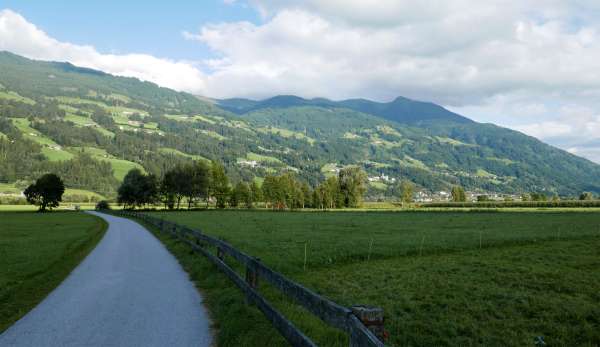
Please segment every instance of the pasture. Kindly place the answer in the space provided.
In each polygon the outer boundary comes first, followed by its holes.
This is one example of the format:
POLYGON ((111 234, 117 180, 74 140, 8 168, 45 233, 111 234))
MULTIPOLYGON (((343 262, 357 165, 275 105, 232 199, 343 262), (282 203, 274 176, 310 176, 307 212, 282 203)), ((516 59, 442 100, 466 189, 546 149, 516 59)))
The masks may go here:
MULTIPOLYGON (((153 212, 157 216, 196 228, 227 241, 276 270, 343 305, 366 304, 384 307, 386 314, 386 327, 390 335, 388 345, 532 345, 541 338, 549 345, 600 345, 600 214, 585 212, 405 212, 326 212, 202 211, 197 212, 153 212)), ((249 345, 277 345, 283 343, 261 314, 239 304, 233 286, 217 274, 210 274, 214 269, 198 256, 192 256, 179 245, 162 237, 190 273, 206 296, 208 305, 222 330, 218 334, 219 342, 249 345)), ((320 345, 347 346, 343 336, 319 323, 263 285, 260 290, 278 305, 281 310, 320 345)))
POLYGON ((99 218, 82 213, 50 213, 0 212, 0 333, 30 310, 61 282, 71 271, 93 248, 101 238, 106 228, 105 222, 99 218))

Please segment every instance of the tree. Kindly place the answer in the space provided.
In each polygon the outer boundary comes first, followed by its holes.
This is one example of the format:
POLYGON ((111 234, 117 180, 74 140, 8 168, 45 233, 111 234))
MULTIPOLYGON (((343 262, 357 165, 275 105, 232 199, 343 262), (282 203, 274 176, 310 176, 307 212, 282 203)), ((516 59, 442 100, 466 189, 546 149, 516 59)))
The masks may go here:
POLYGON ((263 182, 262 188, 263 198, 267 204, 267 208, 269 205, 273 208, 277 207, 274 205, 281 199, 278 199, 278 181, 276 176, 268 175, 263 182))
POLYGON ((109 203, 105 200, 102 200, 98 202, 95 207, 96 210, 106 210, 110 209, 110 207, 109 203))
POLYGON ((188 200, 188 210, 196 199, 207 199, 209 194, 210 172, 210 168, 203 162, 199 161, 192 164, 186 165, 184 168, 185 175, 184 176, 187 181, 185 192, 185 195, 188 200))
POLYGON ((252 208, 252 204, 253 204, 251 191, 249 185, 245 182, 240 182, 236 184, 236 185, 230 195, 230 207, 236 207, 242 204, 248 208, 252 208))
POLYGON ((579 198, 581 200, 592 200, 594 199, 594 195, 590 192, 585 192, 581 194, 579 198))
POLYGON ((313 204, 316 208, 325 209, 331 209, 343 206, 343 197, 340 191, 340 187, 338 178, 332 175, 319 185, 315 190, 313 194, 313 204))
POLYGON ((346 207, 360 207, 363 201, 364 195, 367 190, 367 175, 359 166, 352 166, 341 169, 338 175, 339 185, 340 191, 343 197, 343 205, 346 207))
POLYGON ((400 195, 401 201, 404 205, 406 203, 410 203, 413 201, 414 191, 415 187, 413 183, 407 180, 402 180, 400 184, 400 195))
POLYGON ((117 199, 118 203, 123 204, 125 208, 129 207, 133 208, 153 203, 156 201, 158 194, 158 183, 156 178, 153 174, 147 175, 143 174, 140 170, 136 168, 129 171, 125 177, 121 185, 118 190, 118 195, 117 199))
POLYGON ((48 208, 58 207, 60 202, 62 201, 62 195, 64 194, 65 188, 64 184, 60 177, 54 174, 50 173, 42 176, 34 183, 30 185, 25 189, 24 194, 28 202, 39 207, 39 211, 44 212, 48 208))
POLYGON ((164 175, 160 183, 159 192, 165 207, 171 210, 175 208, 175 202, 177 202, 177 208, 178 208, 183 195, 177 195, 178 191, 177 187, 178 183, 177 174, 174 170, 168 170, 164 175))
POLYGON ((480 202, 486 202, 490 201, 490 198, 486 195, 478 195, 477 197, 477 201, 480 202))
POLYGON ((532 192, 530 195, 531 201, 547 201, 547 199, 548 199, 546 195, 542 193, 532 192))
POLYGON ((459 186, 454 186, 451 191, 452 197, 452 201, 457 202, 465 202, 466 200, 466 195, 463 187, 459 186))
POLYGON ((217 161, 212 161, 211 178, 211 191, 216 200, 216 204, 217 208, 225 208, 228 197, 230 192, 229 181, 224 168, 222 164, 217 161))
POLYGON ((243 181, 240 191, 241 202, 243 202, 246 208, 253 208, 254 202, 254 198, 252 190, 249 184, 243 181))
POLYGON ((255 203, 259 202, 263 200, 263 196, 261 187, 257 184, 257 182, 253 180, 251 184, 250 185, 250 189, 252 198, 252 202, 255 203))
POLYGON ((312 192, 309 185, 305 182, 301 185, 301 189, 303 197, 302 202, 303 202, 301 207, 303 208, 308 207, 312 207, 312 192))

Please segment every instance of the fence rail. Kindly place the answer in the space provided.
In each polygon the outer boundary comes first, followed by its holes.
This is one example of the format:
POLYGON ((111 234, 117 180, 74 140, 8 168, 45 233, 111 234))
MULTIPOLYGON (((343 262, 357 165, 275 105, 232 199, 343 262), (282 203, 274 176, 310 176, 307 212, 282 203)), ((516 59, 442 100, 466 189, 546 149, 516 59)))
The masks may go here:
POLYGON ((256 306, 289 343, 294 346, 316 346, 316 344, 278 311, 258 292, 258 284, 259 278, 266 281, 327 324, 348 333, 351 347, 384 347, 383 338, 383 311, 378 308, 359 306, 347 308, 319 295, 269 268, 256 259, 235 248, 228 243, 197 230, 145 214, 131 211, 111 211, 114 215, 136 218, 156 227, 162 231, 170 234, 188 245, 196 252, 205 256, 223 272, 246 296, 248 301, 256 306), (246 270, 245 280, 223 260, 226 254, 244 266, 246 270), (211 246, 216 249, 216 254, 210 252, 207 246, 211 246))

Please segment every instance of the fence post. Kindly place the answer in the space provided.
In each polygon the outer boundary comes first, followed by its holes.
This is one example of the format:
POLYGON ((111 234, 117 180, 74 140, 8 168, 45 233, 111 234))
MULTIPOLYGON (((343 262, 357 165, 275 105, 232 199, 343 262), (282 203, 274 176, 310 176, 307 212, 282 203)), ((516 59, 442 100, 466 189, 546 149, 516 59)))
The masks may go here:
MULTIPOLYGON (((356 305, 351 307, 352 312, 365 326, 368 329, 382 342, 384 342, 386 338, 386 334, 384 324, 385 321, 384 316, 384 312, 382 308, 362 305, 356 305)), ((351 338, 350 346, 354 346, 351 336, 351 338)))
MULTIPOLYGON (((258 288, 258 280, 257 263, 261 260, 258 258, 254 258, 246 264, 245 280, 249 287, 255 290, 258 288)), ((253 304, 250 295, 246 295, 246 304, 253 304)))
POLYGON ((259 261, 260 263, 260 258, 254 258, 252 261, 247 264, 246 269, 246 276, 245 278, 247 283, 251 288, 256 289, 258 286, 258 273, 256 269, 257 266, 256 266, 259 261))

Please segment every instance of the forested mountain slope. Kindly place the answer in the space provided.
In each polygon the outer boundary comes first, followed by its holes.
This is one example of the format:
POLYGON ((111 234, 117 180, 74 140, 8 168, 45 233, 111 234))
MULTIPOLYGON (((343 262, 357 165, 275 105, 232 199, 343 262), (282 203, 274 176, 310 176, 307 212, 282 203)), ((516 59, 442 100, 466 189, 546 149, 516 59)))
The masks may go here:
POLYGON ((333 101, 325 99, 304 99, 294 96, 280 96, 262 101, 242 99, 212 100, 174 91, 132 78, 117 77, 68 64, 32 61, 6 52, 0 52, 0 184, 21 186, 44 172, 53 171, 63 176, 68 187, 91 190, 111 196, 126 172, 135 166, 158 175, 177 163, 192 160, 221 160, 233 180, 249 180, 284 171, 293 171, 313 185, 345 165, 361 165, 372 178, 370 196, 375 197, 393 193, 394 180, 409 179, 425 190, 438 191, 459 183, 470 190, 516 193, 533 191, 574 195, 584 191, 600 192, 600 166, 517 132, 492 125, 477 123, 434 104, 399 98, 389 103, 378 103, 366 100, 333 101))

